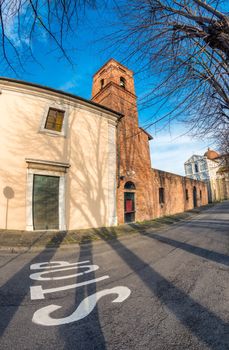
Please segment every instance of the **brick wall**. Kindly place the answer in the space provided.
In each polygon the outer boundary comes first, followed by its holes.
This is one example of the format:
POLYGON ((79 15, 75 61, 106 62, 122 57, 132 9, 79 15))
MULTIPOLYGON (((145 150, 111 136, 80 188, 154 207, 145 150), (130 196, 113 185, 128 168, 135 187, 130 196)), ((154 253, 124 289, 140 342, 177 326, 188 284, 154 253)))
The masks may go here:
POLYGON ((166 215, 170 215, 189 210, 194 208, 194 203, 193 192, 194 186, 196 189, 196 206, 204 205, 208 203, 207 187, 205 182, 194 180, 185 177, 170 173, 155 169, 152 169, 152 177, 154 197, 154 216, 158 217, 166 215), (164 203, 159 203, 159 187, 164 188, 164 203), (187 195, 188 199, 186 199, 186 189, 187 191, 187 195))
POLYGON ((93 79, 92 100, 108 107, 116 111, 121 112, 124 116, 120 121, 117 130, 117 215, 119 224, 124 223, 124 192, 135 192, 135 221, 139 221, 148 220, 155 217, 177 213, 193 208, 193 187, 195 186, 197 190, 197 205, 203 204, 207 204, 206 189, 206 185, 201 182, 195 181, 176 175, 157 170, 152 170, 151 166, 149 146, 149 135, 142 130, 138 125, 138 115, 136 99, 134 87, 133 72, 111 58, 94 76, 93 79), (164 187, 165 197, 165 203, 160 205, 158 195, 159 187, 164 187), (135 190, 125 190, 125 185, 129 180, 135 184, 135 190), (121 86, 120 81, 121 77, 125 79, 125 86, 121 86), (188 189, 189 199, 185 199, 185 189, 188 189), (200 188, 202 192, 202 200, 199 199, 200 188))

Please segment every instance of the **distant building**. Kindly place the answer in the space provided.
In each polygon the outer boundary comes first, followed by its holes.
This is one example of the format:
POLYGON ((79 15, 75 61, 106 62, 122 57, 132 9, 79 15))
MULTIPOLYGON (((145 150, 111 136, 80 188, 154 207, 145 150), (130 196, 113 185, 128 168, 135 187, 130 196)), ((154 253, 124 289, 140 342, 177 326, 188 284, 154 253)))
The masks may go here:
POLYGON ((229 198, 229 185, 228 156, 221 155, 215 151, 208 148, 207 152, 205 152, 203 156, 199 155, 194 155, 190 158, 184 163, 185 172, 186 176, 192 179, 206 181, 208 188, 208 196, 209 202, 220 200, 227 199, 229 198))

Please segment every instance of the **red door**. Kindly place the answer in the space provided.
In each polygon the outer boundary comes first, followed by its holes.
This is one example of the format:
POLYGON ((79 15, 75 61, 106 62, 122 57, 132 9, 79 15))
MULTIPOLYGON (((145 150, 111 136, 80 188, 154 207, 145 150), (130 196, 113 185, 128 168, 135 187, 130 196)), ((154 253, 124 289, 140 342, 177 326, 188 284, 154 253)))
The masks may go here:
POLYGON ((135 193, 133 192, 124 192, 124 219, 125 223, 132 222, 136 221, 135 220, 135 193))

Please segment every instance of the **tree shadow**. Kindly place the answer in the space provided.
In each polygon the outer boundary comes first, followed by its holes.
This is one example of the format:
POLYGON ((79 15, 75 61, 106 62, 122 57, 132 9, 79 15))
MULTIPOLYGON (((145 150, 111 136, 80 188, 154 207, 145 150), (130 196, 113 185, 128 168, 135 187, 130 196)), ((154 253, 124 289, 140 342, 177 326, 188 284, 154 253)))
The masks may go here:
POLYGON ((144 233, 140 232, 141 235, 144 235, 153 239, 154 239, 163 244, 166 244, 172 246, 176 248, 181 249, 190 253, 204 258, 224 265, 229 266, 229 256, 225 254, 220 253, 203 248, 192 245, 188 243, 179 241, 153 233, 144 233))
MULTIPOLYGON (((76 349, 99 350, 106 350, 105 338, 102 331, 100 322, 98 309, 97 304, 92 312, 88 316, 83 319, 73 323, 60 326, 59 329, 59 335, 63 338, 64 342, 64 349, 68 350, 78 348, 76 349)), ((97 283, 92 283, 75 289, 75 302, 72 306, 65 314, 69 315, 72 313, 83 299, 97 292, 97 283)), ((78 262, 79 261, 91 260, 89 264, 93 264, 92 242, 80 245, 80 250, 78 262)), ((84 276, 77 276, 76 282, 78 283, 86 280, 90 280, 96 278, 94 271, 84 276)))
MULTIPOLYGON (((122 242, 117 239, 106 242, 123 260, 141 280, 143 283, 162 304, 165 305, 169 312, 170 312, 196 337, 205 344, 212 350, 224 350, 228 349, 229 336, 228 333, 228 325, 219 317, 196 301, 190 296, 180 289, 143 261, 134 252, 129 250, 122 242)), ((103 240, 103 237, 97 229, 97 233, 103 240)))
MULTIPOLYGON (((60 232, 58 236, 54 236, 42 252, 37 255, 28 262, 27 262, 25 266, 17 272, 1 287, 0 296, 0 302, 2 307, 0 321, 0 336, 2 336, 7 328, 12 319, 16 313, 21 304, 24 299, 30 292, 30 287, 34 282, 29 278, 30 272, 30 265, 34 263, 43 262, 45 257, 47 261, 50 261, 55 254, 66 234, 65 230, 64 232, 60 232), (50 249, 50 245, 55 244, 55 248, 50 249)), ((4 274, 4 268, 2 272, 4 274)))
POLYGON ((221 235, 225 235, 228 236, 228 229, 229 225, 226 223, 218 223, 206 221, 206 222, 202 220, 195 221, 191 220, 193 221, 187 222, 187 226, 191 226, 193 231, 196 229, 200 234, 200 229, 201 229, 205 230, 206 228, 209 232, 213 232, 221 235))

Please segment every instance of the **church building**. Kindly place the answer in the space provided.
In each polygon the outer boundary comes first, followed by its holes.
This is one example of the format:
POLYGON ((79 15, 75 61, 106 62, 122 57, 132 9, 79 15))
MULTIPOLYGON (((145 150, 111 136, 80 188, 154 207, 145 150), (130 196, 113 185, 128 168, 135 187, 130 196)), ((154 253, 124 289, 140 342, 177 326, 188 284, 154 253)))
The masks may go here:
POLYGON ((134 87, 133 72, 112 58, 96 72, 93 78, 92 101, 65 92, 30 83, 7 78, 0 78, 1 143, 0 162, 0 229, 35 230, 71 230, 94 227, 108 226, 152 219, 160 216, 178 213, 207 203, 207 188, 204 182, 195 180, 152 168, 150 159, 149 142, 153 137, 138 125, 137 100, 134 87))

